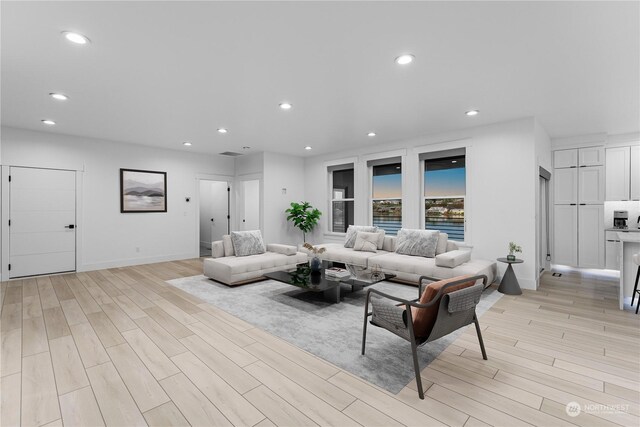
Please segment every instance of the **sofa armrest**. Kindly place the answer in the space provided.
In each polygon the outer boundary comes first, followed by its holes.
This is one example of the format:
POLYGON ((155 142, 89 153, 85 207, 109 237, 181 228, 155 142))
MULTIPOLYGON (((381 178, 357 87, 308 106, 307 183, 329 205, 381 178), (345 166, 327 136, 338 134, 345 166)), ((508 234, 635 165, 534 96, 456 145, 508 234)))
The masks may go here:
POLYGON ((436 266, 443 267, 453 268, 458 266, 464 263, 469 261, 471 255, 470 251, 460 250, 454 250, 435 256, 435 262, 436 266))
POLYGON ((295 246, 280 244, 267 244, 267 248, 266 246, 267 251, 281 254, 286 255, 294 255, 297 253, 297 249, 295 246))
POLYGON ((224 250, 223 241, 219 240, 221 241, 216 241, 212 242, 212 251, 211 249, 212 254, 212 258, 220 258, 224 257, 224 250))

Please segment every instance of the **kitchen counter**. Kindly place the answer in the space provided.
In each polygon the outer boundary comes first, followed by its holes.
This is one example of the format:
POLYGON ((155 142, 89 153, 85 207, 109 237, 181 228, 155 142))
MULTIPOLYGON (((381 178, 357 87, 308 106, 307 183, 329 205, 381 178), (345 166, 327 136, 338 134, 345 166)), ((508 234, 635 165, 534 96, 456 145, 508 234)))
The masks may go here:
POLYGON ((630 226, 629 228, 625 229, 616 228, 612 227, 610 228, 606 228, 605 231, 609 231, 620 232, 624 233, 627 232, 640 232, 640 228, 639 228, 636 226, 630 226))
POLYGON ((618 232, 617 234, 620 241, 617 243, 619 252, 620 268, 619 304, 619 308, 623 310, 625 297, 631 297, 635 280, 635 277, 638 266, 634 262, 632 258, 634 253, 640 253, 640 234, 634 233, 618 232))

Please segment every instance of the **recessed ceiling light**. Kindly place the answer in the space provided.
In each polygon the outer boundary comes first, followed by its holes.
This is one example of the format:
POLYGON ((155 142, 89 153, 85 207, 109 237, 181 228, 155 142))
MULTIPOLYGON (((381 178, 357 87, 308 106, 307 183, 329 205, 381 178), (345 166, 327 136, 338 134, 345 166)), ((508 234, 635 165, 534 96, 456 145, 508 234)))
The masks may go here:
POLYGON ((457 164, 457 160, 452 160, 451 163, 455 164, 456 162, 457 164))
POLYGON ((313 148, 311 146, 307 146, 306 145, 305 150, 310 150, 313 148))
POLYGON ((285 102, 279 104, 280 108, 284 110, 288 110, 292 108, 292 104, 285 102))
POLYGON ((369 132, 367 135, 367 136, 372 137, 376 136, 376 133, 374 132, 369 132))
POLYGON ((46 125, 52 126, 56 124, 55 121, 48 119, 45 119, 41 120, 41 122, 46 125))
POLYGON ((61 93, 50 93, 49 95, 53 98, 60 101, 65 101, 69 99, 68 96, 65 95, 61 93))
POLYGON ((475 116, 479 114, 479 111, 477 110, 470 110, 465 112, 465 114, 468 116, 475 116))
POLYGON ((190 146, 193 144, 189 142, 183 142, 183 145, 186 146, 190 146))
POLYGON ((63 35, 67 40, 76 44, 84 45, 89 43, 90 41, 87 37, 81 34, 73 32, 66 31, 62 33, 63 35))
POLYGON ((218 128, 217 130, 219 133, 224 134, 228 133, 228 130, 225 128, 218 128))
POLYGON ((410 54, 405 54, 398 56, 395 60, 396 63, 400 65, 407 65, 411 63, 415 59, 414 55, 410 54))

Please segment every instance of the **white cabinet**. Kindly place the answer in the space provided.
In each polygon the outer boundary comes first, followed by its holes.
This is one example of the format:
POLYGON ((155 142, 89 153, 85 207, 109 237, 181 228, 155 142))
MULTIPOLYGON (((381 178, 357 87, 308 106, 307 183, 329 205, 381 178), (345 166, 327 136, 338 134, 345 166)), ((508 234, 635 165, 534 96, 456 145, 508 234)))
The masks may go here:
POLYGON ((569 168, 578 166, 578 151, 575 149, 571 149, 567 150, 560 150, 554 151, 554 168, 569 168))
POLYGON ((582 148, 578 149, 578 167, 593 166, 603 166, 605 162, 605 151, 603 146, 597 146, 595 147, 590 147, 582 148))
POLYGON ((630 200, 640 200, 640 146, 632 146, 630 149, 630 200))
POLYGON ((578 208, 578 266, 586 268, 604 268, 604 232, 603 228, 604 218, 604 205, 585 205, 578 208))
MULTIPOLYGON (((592 167, 580 167, 578 170, 578 204, 603 204, 605 199, 605 187, 604 166, 594 166, 592 167)), ((573 169, 569 169, 569 171, 574 171, 573 169)))
POLYGON ((569 169, 555 169, 553 178, 554 186, 554 204, 573 204, 577 203, 578 183, 578 169, 571 168, 569 169))
POLYGON ((553 256, 555 264, 567 265, 574 266, 578 265, 578 210, 576 205, 554 205, 554 247, 553 256))
POLYGON ((618 244, 619 240, 617 232, 613 231, 605 231, 605 269, 618 270, 620 269, 618 244))
POLYGON ((617 147, 613 148, 607 148, 606 153, 606 200, 611 201, 625 201, 630 199, 630 147, 617 147))

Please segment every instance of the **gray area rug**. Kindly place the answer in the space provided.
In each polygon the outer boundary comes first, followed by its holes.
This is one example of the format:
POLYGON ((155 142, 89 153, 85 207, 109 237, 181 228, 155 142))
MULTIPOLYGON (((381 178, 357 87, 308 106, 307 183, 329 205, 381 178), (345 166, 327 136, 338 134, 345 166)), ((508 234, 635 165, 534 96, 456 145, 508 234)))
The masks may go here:
MULTIPOLYGON (((363 357, 360 351, 366 290, 350 294, 348 286, 343 286, 343 294, 340 304, 325 303, 321 294, 309 292, 272 280, 234 287, 226 286, 200 275, 172 280, 167 282, 252 324, 395 394, 404 388, 414 377, 411 351, 409 343, 380 328, 368 325, 366 353, 363 357)), ((421 369, 425 367, 463 332, 459 330, 454 333, 428 344, 418 349, 421 369)), ((408 299, 417 298, 417 287, 388 282, 381 282, 371 286, 385 293, 408 299)), ((484 293, 477 310, 479 316, 492 306, 502 295, 490 287, 484 293)))

